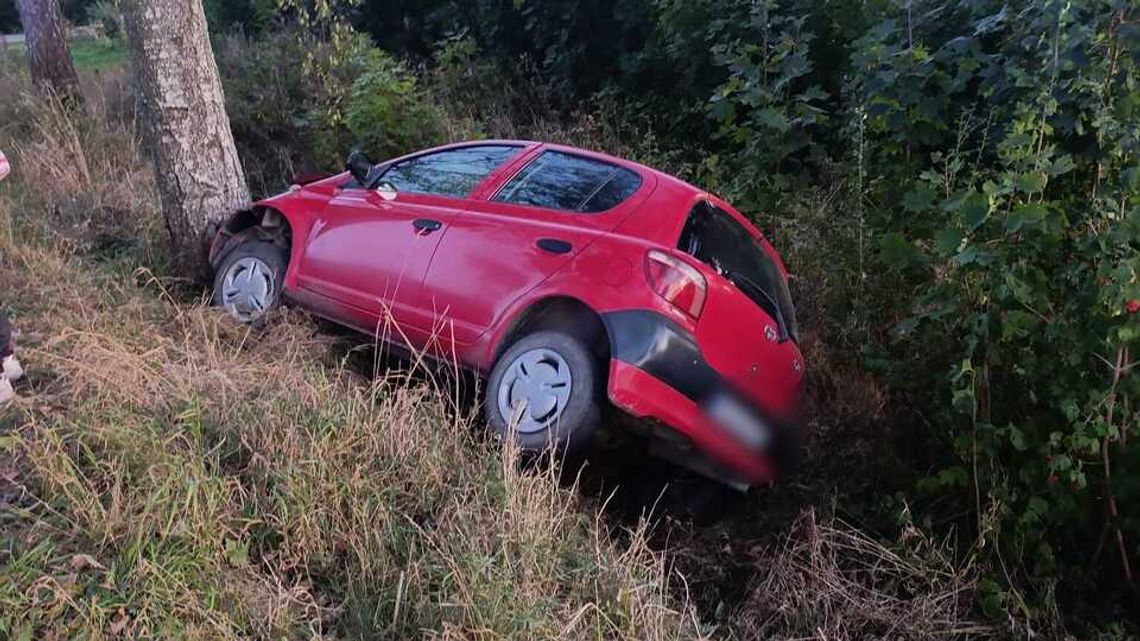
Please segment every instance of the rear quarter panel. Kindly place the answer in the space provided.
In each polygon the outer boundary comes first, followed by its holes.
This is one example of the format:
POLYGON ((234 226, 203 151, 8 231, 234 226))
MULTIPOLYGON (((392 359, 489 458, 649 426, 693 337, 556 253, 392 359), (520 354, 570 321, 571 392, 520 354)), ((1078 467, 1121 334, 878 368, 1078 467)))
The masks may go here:
POLYGON ((597 234, 594 239, 559 270, 525 293, 505 306, 496 323, 484 339, 472 347, 468 357, 480 369, 489 369, 504 337, 510 329, 513 321, 529 307, 545 299, 556 297, 568 297, 578 300, 600 313, 630 309, 655 309, 692 330, 696 327, 689 317, 662 301, 650 288, 645 276, 645 254, 650 248, 660 247, 679 232, 684 219, 671 204, 685 192, 674 179, 663 179, 654 172, 655 187, 650 195, 609 231, 597 234))

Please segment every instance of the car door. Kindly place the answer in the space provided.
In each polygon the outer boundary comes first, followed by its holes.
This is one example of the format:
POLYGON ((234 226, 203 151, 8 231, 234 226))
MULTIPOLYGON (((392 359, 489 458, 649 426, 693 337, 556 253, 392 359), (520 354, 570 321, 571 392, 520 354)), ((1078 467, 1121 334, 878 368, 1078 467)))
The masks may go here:
POLYGON ((301 287, 339 304, 346 323, 419 348, 433 325, 431 316, 420 305, 422 281, 441 238, 459 213, 470 204, 469 195, 494 169, 522 150, 520 146, 498 145, 472 145, 429 152, 396 162, 380 175, 373 190, 352 183, 341 189, 315 219, 305 247, 298 279, 301 287))
POLYGON ((453 222, 439 245, 425 280, 421 305, 438 318, 436 335, 445 334, 461 346, 473 343, 500 319, 513 302, 565 265, 598 236, 612 229, 652 191, 653 176, 599 158, 543 147, 493 193, 475 200, 453 222))

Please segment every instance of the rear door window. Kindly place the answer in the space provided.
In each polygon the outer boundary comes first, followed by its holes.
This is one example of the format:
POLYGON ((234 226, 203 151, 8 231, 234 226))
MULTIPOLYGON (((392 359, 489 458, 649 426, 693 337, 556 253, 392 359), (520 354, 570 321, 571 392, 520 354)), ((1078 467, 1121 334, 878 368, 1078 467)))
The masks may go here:
POLYGON ((795 312, 786 280, 779 268, 756 238, 727 212, 703 201, 694 208, 686 222, 677 247, 714 269, 772 317, 780 325, 781 338, 799 338, 795 312))
POLYGON ((403 161, 391 167, 381 176, 380 181, 390 183, 397 191, 465 198, 493 171, 519 152, 521 147, 505 145, 476 145, 426 154, 403 161))
POLYGON ((642 179, 636 172, 607 162, 554 151, 546 151, 530 163, 507 183, 494 197, 495 201, 573 212, 596 213, 612 209, 633 195, 641 185, 642 179))

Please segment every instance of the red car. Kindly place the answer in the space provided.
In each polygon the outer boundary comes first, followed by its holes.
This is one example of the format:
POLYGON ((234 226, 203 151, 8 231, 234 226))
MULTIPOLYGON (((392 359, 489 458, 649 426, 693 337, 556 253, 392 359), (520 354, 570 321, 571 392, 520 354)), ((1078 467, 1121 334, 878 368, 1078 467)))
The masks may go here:
POLYGON ((641 420, 630 422, 648 432, 655 452, 735 486, 748 486, 773 481, 794 434, 803 366, 785 268, 772 246, 744 216, 720 199, 678 179, 633 162, 566 146, 508 140, 461 143, 422 151, 376 165, 354 153, 344 174, 299 183, 233 217, 217 232, 209 253, 215 272, 215 301, 243 320, 253 320, 284 299, 318 315, 386 341, 391 345, 454 360, 487 378, 486 418, 493 431, 514 434, 524 450, 573 449, 588 443, 608 403, 641 420))

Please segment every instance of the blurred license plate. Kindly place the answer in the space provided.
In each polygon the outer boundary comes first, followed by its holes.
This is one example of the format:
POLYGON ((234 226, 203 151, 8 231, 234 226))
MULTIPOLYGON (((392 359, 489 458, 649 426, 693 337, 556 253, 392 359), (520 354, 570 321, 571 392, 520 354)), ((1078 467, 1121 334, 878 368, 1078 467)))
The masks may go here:
POLYGON ((726 394, 717 394, 706 404, 706 412, 710 419, 719 426, 733 434, 741 444, 749 448, 758 450, 763 449, 768 445, 771 439, 771 433, 767 424, 751 409, 730 395, 726 394))

